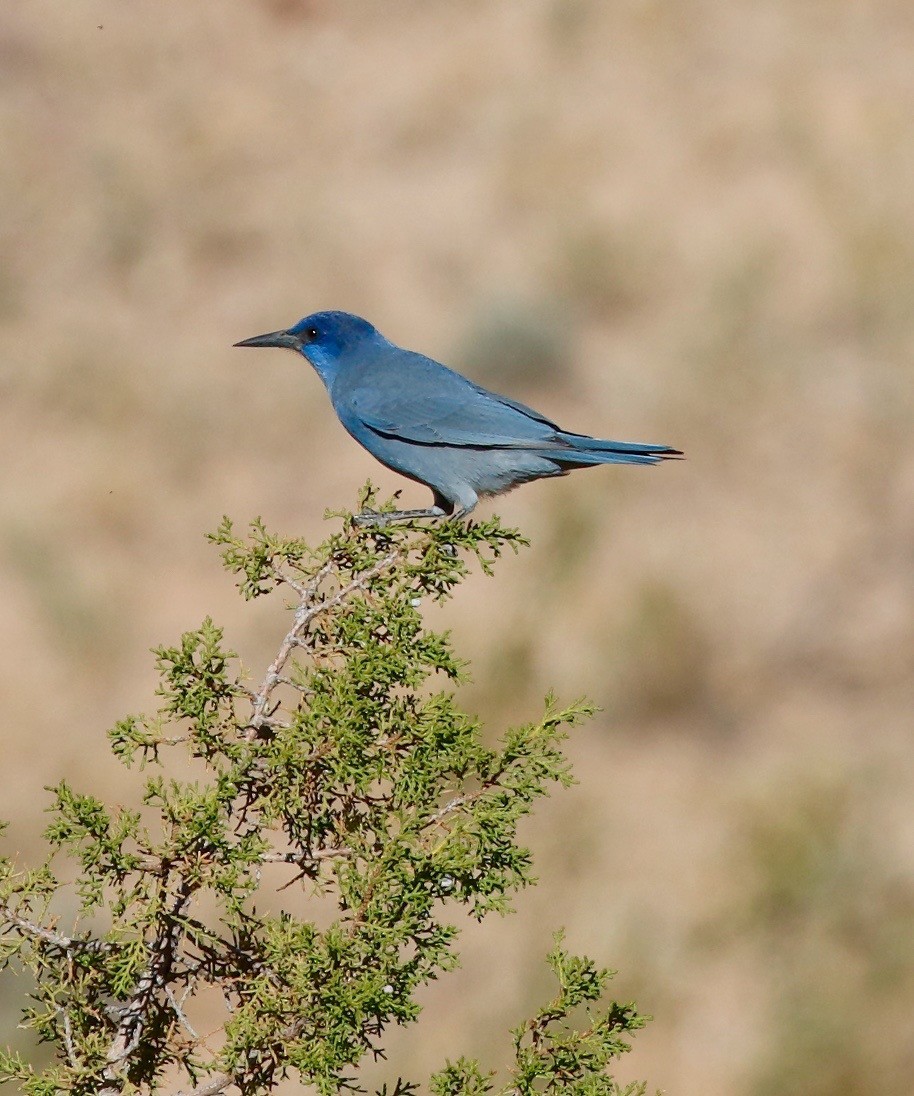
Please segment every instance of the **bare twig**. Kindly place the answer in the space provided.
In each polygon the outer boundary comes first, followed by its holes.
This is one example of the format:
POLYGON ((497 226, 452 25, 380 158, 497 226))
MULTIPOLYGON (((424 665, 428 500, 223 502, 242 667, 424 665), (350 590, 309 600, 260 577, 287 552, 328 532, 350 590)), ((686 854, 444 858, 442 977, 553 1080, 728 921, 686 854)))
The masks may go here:
POLYGON ((263 863, 282 863, 303 866, 327 859, 350 856, 353 851, 347 847, 321 849, 313 852, 299 852, 292 850, 284 852, 266 853, 260 858, 263 863))
POLYGON ((183 1090, 176 1092, 172 1096, 217 1096, 225 1091, 234 1081, 234 1077, 228 1074, 222 1073, 214 1076, 207 1081, 201 1083, 191 1090, 183 1090))
POLYGON ((304 584, 293 578, 287 573, 277 568, 273 568, 272 572, 277 581, 288 586, 296 592, 300 598, 305 597, 307 588, 304 584))
POLYGON ((452 799, 427 820, 424 824, 423 828, 430 828, 436 825, 448 815, 456 811, 470 802, 478 795, 483 793, 481 791, 475 795, 459 795, 452 799))
POLYGON ((5 921, 7 925, 17 930, 23 935, 42 942, 48 946, 70 954, 77 952, 96 952, 108 950, 111 945, 103 940, 66 936, 49 927, 38 924, 20 915, 5 903, 0 903, 0 921, 5 921))
POLYGON ((481 787, 473 792, 457 795, 442 807, 423 824, 422 829, 429 829, 441 822, 444 818, 458 810, 474 802, 497 786, 504 777, 506 771, 509 766, 505 766, 489 776, 481 787))
POLYGON ((256 738, 258 731, 270 720, 267 711, 274 689, 282 681, 284 669, 295 646, 314 618, 340 604, 390 567, 402 553, 398 550, 389 553, 370 568, 354 578, 330 597, 315 604, 314 600, 322 583, 334 572, 333 560, 328 560, 301 591, 299 604, 295 612, 292 626, 282 642, 277 656, 270 665, 258 690, 254 693, 252 701, 252 715, 247 727, 246 736, 250 739, 256 738))
POLYGON ((69 1061, 73 1068, 79 1068, 79 1060, 76 1053, 72 1037, 72 1025, 69 1015, 65 1009, 61 1008, 58 1011, 62 1018, 63 1031, 64 1041, 69 1061))
MULTIPOLYGON (((180 882, 168 913, 162 917, 159 931, 149 947, 149 964, 121 1012, 118 1028, 107 1055, 107 1065, 102 1074, 106 1084, 99 1092, 99 1096, 119 1096, 125 1083, 119 1068, 130 1056, 141 1042, 147 1023, 147 1010, 157 991, 164 988, 174 963, 181 934, 180 919, 194 891, 193 883, 185 879, 180 882)), ((162 881, 163 890, 167 885, 167 875, 162 881)))
POLYGON ((169 1001, 180 1023, 195 1041, 200 1040, 198 1035, 188 1020, 181 1006, 170 987, 165 984, 164 989, 165 995, 169 1001))
POLYGON ((312 694, 313 690, 308 687, 301 684, 286 676, 279 676, 276 683, 285 685, 307 696, 312 694))
MULTIPOLYGON (((235 1085, 242 1087, 245 1076, 244 1071, 239 1071, 233 1074, 223 1073, 217 1074, 190 1090, 181 1090, 172 1094, 172 1096, 217 1096, 231 1086, 235 1085)), ((278 1035, 276 1041, 278 1046, 284 1045, 300 1037, 305 1029, 306 1022, 303 1017, 286 1026, 278 1035)))

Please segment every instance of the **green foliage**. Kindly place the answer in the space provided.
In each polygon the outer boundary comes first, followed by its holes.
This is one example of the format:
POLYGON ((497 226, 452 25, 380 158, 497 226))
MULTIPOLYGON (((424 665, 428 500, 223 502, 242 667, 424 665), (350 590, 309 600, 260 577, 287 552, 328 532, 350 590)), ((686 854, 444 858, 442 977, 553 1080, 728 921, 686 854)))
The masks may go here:
MULTIPOLYGON (((599 969, 588 959, 572 956, 562 948, 563 934, 558 932, 548 961, 559 983, 559 990, 554 1000, 534 1017, 514 1031, 515 1064, 506 1083, 498 1091, 498 1096, 532 1096, 544 1093, 572 1093, 590 1096, 642 1096, 646 1086, 636 1083, 620 1089, 606 1070, 612 1059, 631 1049, 624 1036, 644 1026, 646 1019, 638 1015, 634 1005, 613 1005, 595 1012, 590 1007, 602 1000, 613 972, 599 969), (569 1023, 572 1014, 583 1006, 586 1011, 586 1023, 578 1028, 569 1023)), ((477 1062, 461 1058, 449 1064, 432 1078, 431 1088, 435 1096, 481 1096, 494 1090, 494 1073, 484 1073, 477 1062)))
MULTIPOLYGON (((488 574, 501 552, 525 542, 495 521, 360 528, 345 514, 341 529, 316 548, 270 534, 258 520, 240 537, 226 518, 212 538, 245 598, 285 594, 292 614, 276 657, 255 688, 211 619, 173 646, 156 648, 161 704, 156 715, 124 718, 109 732, 112 749, 125 765, 146 768, 139 809, 112 808, 62 782, 56 789, 46 836, 54 852, 47 865, 29 873, 0 860, 0 962, 29 967, 37 988, 23 1022, 56 1049, 56 1066, 39 1072, 16 1054, 0 1053, 0 1081, 17 1081, 23 1092, 121 1093, 171 1090, 182 1073, 192 1092, 266 1092, 291 1071, 325 1095, 356 1084, 351 1073, 367 1053, 382 1054, 386 1027, 417 1019, 416 990, 456 965, 456 928, 446 920, 447 909, 463 905, 476 918, 510 910, 511 895, 532 881, 530 852, 517 842, 517 825, 551 785, 572 783, 562 744, 567 728, 591 711, 585 703, 562 708, 550 697, 542 720, 507 731, 498 747, 485 746, 478 722, 457 708, 453 690, 465 672, 446 635, 426 628, 422 607, 449 597, 474 558, 488 574), (48 908, 73 860, 78 866, 78 910, 71 936, 60 931, 48 908), (213 1016, 206 989, 218 990, 226 1004, 218 1040, 197 1034, 195 1015, 213 1016), (301 895, 282 908, 282 894, 293 883, 322 915, 325 928, 301 914, 301 895), (180 755, 193 757, 204 777, 190 781, 180 755)), ((549 960, 561 986, 555 1001, 514 1033, 516 1058, 510 1091, 616 1092, 606 1068, 643 1021, 630 1005, 589 1012, 583 1028, 569 1024, 570 1013, 598 1005, 610 974, 565 953, 558 938, 549 960)), ((487 1092, 494 1082, 476 1063, 459 1059, 432 1079, 438 1094, 487 1092)), ((400 1080, 394 1092, 405 1096, 415 1087, 400 1080)))

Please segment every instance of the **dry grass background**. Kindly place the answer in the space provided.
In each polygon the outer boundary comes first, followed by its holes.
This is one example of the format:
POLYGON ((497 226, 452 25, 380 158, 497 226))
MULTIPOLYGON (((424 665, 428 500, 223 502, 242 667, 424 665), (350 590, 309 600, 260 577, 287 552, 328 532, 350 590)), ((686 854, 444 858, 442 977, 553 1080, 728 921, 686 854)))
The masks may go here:
MULTIPOLYGON (((656 1016, 623 1069, 679 1096, 909 1095, 914 1054, 914 431, 914 16, 901 0, 615 0, 300 2, 18 0, 0 9, 0 692, 4 773, 0 806, 23 857, 37 856, 46 785, 64 776, 113 800, 134 794, 107 753, 103 731, 120 715, 152 706, 151 647, 213 614, 254 668, 274 649, 280 624, 274 607, 244 607, 201 537, 224 513, 319 538, 325 506, 350 505, 365 476, 399 487, 337 427, 317 379, 289 355, 232 351, 230 343, 326 306, 364 313, 392 338, 462 367, 580 430, 680 446, 689 462, 656 470, 602 469, 528 487, 496 505, 535 542, 492 581, 476 576, 435 622, 453 627, 476 672, 465 702, 493 725, 534 715, 546 689, 592 696, 605 710, 572 744, 580 786, 548 803, 529 827, 543 886, 521 897, 518 917, 466 933, 463 972, 431 988, 421 1026, 397 1035, 386 1075, 425 1076, 448 1053, 505 1059, 506 1030, 545 989, 540 961, 553 927, 566 924, 571 944, 620 969, 616 988, 656 1016)), ((16 984, 0 1007, 11 1029, 16 984)), ((424 504, 423 489, 406 485, 408 505, 424 504)))

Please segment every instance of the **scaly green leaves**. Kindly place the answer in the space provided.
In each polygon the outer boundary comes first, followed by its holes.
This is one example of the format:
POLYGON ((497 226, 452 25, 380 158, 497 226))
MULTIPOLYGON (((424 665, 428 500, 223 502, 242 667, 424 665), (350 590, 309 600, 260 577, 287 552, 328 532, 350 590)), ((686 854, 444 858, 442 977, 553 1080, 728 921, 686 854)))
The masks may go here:
MULTIPOLYGON (((497 746, 485 744, 479 722, 459 709, 454 692, 466 672, 446 633, 429 628, 424 610, 450 596, 474 560, 488 575, 500 555, 527 542, 497 522, 444 521, 362 529, 345 513, 340 528, 317 547, 271 534, 258 518, 241 537, 226 518, 211 538, 246 599, 281 591, 290 607, 276 657, 260 678, 246 674, 210 618, 174 645, 155 648, 161 705, 153 717, 127 716, 108 733, 113 751, 128 768, 138 759, 151 766, 138 809, 112 808, 62 782, 55 790, 47 836, 58 857, 77 862, 77 921, 92 913, 92 933, 60 932, 46 912, 60 885, 50 866, 29 875, 0 860, 0 957, 17 957, 30 968, 37 988, 23 1021, 58 1051, 54 1068, 39 1074, 15 1054, 0 1055, 0 1077, 16 1081, 24 1092, 155 1092, 170 1071, 182 1070, 193 1084, 216 1078, 249 1094, 268 1092, 289 1070, 327 1096, 355 1083, 353 1073, 366 1053, 382 1053, 386 1028, 418 1018, 417 990, 457 964, 457 931, 446 914, 462 906, 478 917, 509 910, 513 893, 532 882, 531 853, 517 841, 517 827, 539 797, 573 781, 562 748, 568 728, 593 710, 585 702, 560 709, 550 696, 543 719, 507 731, 497 746), (214 988, 227 1005, 217 1050, 196 1033, 195 1000, 214 988), (320 917, 301 901, 283 909, 284 888, 293 884, 322 901, 320 917)), ((516 1032, 512 1091, 611 1092, 608 1064, 643 1021, 629 1005, 588 1012, 584 1028, 573 1026, 570 1013, 596 1006, 610 974, 565 953, 558 942, 549 959, 562 987, 554 1002, 516 1032)), ((460 1059, 435 1076, 432 1089, 441 1096, 488 1093, 495 1082, 477 1064, 460 1059)), ((400 1079, 393 1092, 407 1096, 415 1087, 400 1079)), ((376 502, 369 487, 361 504, 376 502)))

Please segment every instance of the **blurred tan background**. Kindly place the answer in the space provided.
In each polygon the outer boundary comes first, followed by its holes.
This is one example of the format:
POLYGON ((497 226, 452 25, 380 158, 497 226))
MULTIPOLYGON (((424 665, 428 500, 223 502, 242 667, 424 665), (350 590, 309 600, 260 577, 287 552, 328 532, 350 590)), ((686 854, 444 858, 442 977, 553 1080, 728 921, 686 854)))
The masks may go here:
MULTIPOLYGON (((0 815, 12 819, 11 846, 36 859, 48 785, 63 777, 112 800, 132 801, 136 784, 108 757, 104 730, 127 712, 154 708, 151 647, 213 615, 254 670, 274 652, 282 624, 277 605, 244 606, 203 538, 224 513, 319 539, 325 506, 349 506, 368 475, 415 507, 428 493, 380 469, 338 426, 316 376, 289 354, 231 350, 231 343, 327 306, 362 312, 394 340, 434 355, 542 409, 575 430, 684 448, 688 462, 656 469, 604 468, 529 487, 483 508, 526 530, 534 545, 488 580, 478 575, 434 618, 475 666, 463 701, 492 727, 535 716, 549 686, 568 700, 586 692, 604 711, 571 744, 580 785, 544 804, 527 830, 543 885, 520 897, 518 917, 466 931, 463 972, 432 987, 420 1026, 396 1034, 383 1078, 424 1078, 448 1055, 479 1054, 496 1066, 508 1055, 508 1031, 549 988, 542 963, 553 928, 565 924, 571 945, 620 970, 615 989, 656 1017, 619 1071, 679 1096, 909 1095, 914 1064, 914 396, 914 13, 902 0, 616 0, 400 2, 17 0, 0 8, 0 696, 3 772, 0 815)), ((15 981, 0 1009, 3 1034, 14 1026, 15 981)))

